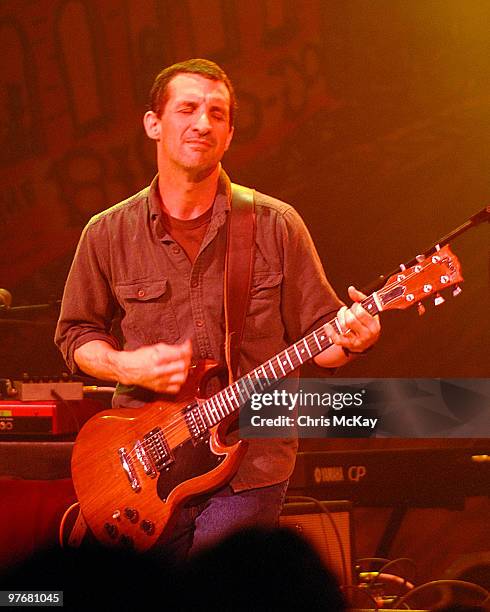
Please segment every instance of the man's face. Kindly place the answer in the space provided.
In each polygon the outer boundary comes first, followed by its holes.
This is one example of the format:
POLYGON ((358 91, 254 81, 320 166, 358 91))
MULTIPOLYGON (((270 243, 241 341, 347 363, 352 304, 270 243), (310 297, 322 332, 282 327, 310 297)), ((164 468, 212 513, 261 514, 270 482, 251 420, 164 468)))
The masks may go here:
POLYGON ((229 92, 224 82, 211 80, 198 74, 177 74, 168 85, 169 96, 161 117, 154 117, 159 136, 158 145, 159 162, 173 164, 199 175, 211 172, 221 160, 231 141, 233 132, 229 124, 229 113, 230 101, 229 92))

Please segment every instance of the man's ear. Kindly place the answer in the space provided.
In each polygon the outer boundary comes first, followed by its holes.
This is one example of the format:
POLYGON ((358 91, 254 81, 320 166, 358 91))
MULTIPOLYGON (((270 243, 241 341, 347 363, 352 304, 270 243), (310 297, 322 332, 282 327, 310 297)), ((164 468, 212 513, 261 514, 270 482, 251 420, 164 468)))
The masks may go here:
POLYGON ((155 140, 159 140, 161 134, 161 130, 160 121, 158 117, 154 111, 147 111, 144 116, 143 121, 146 133, 149 138, 155 140))

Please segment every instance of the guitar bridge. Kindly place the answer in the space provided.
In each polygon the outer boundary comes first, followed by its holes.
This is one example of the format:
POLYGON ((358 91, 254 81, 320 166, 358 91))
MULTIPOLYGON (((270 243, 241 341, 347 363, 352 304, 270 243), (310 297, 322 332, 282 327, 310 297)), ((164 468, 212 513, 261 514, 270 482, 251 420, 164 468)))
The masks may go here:
POLYGON ((127 476, 133 491, 138 492, 141 488, 139 480, 131 458, 124 447, 121 447, 118 451, 119 458, 123 469, 127 476))

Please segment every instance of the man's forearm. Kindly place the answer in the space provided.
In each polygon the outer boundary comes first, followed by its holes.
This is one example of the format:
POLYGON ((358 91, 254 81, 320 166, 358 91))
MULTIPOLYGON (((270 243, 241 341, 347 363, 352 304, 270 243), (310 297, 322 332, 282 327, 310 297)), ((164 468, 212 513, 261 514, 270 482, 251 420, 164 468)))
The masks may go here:
POLYGON ((116 350, 103 340, 94 340, 84 344, 75 350, 74 355, 75 362, 85 373, 103 380, 117 381, 126 385, 135 385, 147 388, 157 392, 177 393, 186 379, 191 358, 192 350, 190 340, 178 345, 169 345, 162 343, 140 347, 134 350, 116 350))
POLYGON ((96 378, 103 380, 120 381, 120 373, 118 369, 118 364, 117 355, 122 351, 117 351, 108 343, 101 340, 92 340, 82 345, 74 351, 74 360, 81 370, 87 374, 96 378))

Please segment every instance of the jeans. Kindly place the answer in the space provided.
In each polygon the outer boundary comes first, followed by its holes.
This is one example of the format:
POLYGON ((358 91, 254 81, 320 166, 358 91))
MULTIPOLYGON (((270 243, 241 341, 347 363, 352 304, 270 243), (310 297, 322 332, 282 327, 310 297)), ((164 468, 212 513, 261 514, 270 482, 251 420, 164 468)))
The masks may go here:
POLYGON ((288 484, 287 480, 275 485, 234 493, 232 488, 228 485, 220 489, 203 501, 196 503, 189 503, 178 510, 171 535, 162 546, 167 557, 176 561, 181 561, 211 546, 234 532, 247 527, 258 526, 271 527, 278 526, 280 514, 283 506, 288 484))

